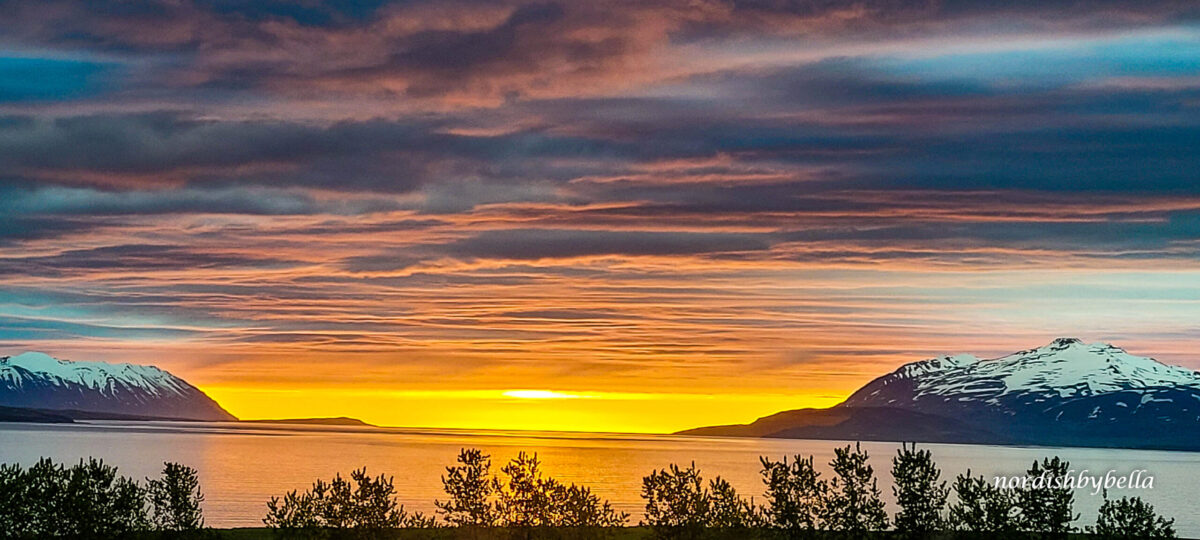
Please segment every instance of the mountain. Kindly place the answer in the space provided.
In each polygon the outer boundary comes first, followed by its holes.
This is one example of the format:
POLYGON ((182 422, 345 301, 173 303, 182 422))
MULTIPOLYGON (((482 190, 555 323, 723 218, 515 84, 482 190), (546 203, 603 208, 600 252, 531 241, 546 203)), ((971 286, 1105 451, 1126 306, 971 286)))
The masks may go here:
POLYGON ((0 358, 0 406, 51 411, 72 411, 79 414, 66 416, 78 418, 82 415, 115 415, 147 418, 222 421, 237 420, 200 390, 168 372, 152 366, 59 360, 42 353, 29 352, 20 355, 0 358))
POLYGON ((1132 354, 1105 343, 1086 344, 1074 338, 1060 338, 1044 346, 993 359, 980 359, 970 355, 946 356, 907 364, 865 385, 822 417, 811 412, 791 411, 765 418, 746 426, 726 426, 685 432, 726 435, 938 442, 1053 445, 1200 450, 1200 373, 1132 354), (820 426, 821 419, 839 419, 833 425, 820 426), (899 417, 900 412, 921 416, 899 417))
POLYGON ((995 434, 952 419, 898 408, 880 407, 834 407, 825 409, 802 409, 787 411, 761 418, 750 424, 706 427, 682 431, 679 435, 810 439, 908 441, 953 443, 968 440, 979 442, 1002 443, 1003 439, 995 434))
POLYGON ((269 419, 241 420, 242 423, 278 424, 293 425, 339 426, 357 427, 379 427, 363 421, 359 419, 347 417, 322 417, 320 418, 269 419))
POLYGON ((45 423, 71 423, 74 421, 70 416, 52 411, 46 411, 35 409, 24 408, 4 407, 0 406, 0 422, 22 422, 45 423))

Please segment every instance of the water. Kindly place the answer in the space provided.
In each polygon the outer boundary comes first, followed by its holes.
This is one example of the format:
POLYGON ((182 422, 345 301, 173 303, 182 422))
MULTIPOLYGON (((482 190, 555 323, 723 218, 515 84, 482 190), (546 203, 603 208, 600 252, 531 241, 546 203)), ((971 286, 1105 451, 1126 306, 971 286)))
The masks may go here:
MULTIPOLYGON (((547 473, 565 481, 589 485, 619 509, 641 517, 640 481, 651 469, 694 461, 706 476, 723 475, 743 494, 762 500, 758 456, 815 455, 819 466, 829 462, 838 441, 736 439, 645 435, 349 428, 215 423, 153 423, 91 422, 70 425, 0 424, 0 461, 30 464, 42 456, 72 462, 89 455, 118 466, 124 474, 140 478, 159 474, 163 460, 180 462, 198 469, 206 496, 205 513, 208 524, 217 527, 261 526, 266 500, 289 490, 308 487, 312 481, 366 466, 370 472, 394 475, 399 497, 408 509, 433 513, 433 501, 442 497, 440 476, 462 447, 480 448, 493 456, 494 469, 523 450, 538 452, 547 473)), ((1140 495, 1164 514, 1175 518, 1180 536, 1200 538, 1200 453, 1097 449, 927 444, 947 480, 967 469, 984 476, 1021 474, 1034 459, 1054 455, 1070 460, 1074 469, 1126 474, 1133 469, 1144 469, 1154 476, 1154 490, 1111 490, 1109 495, 1140 495)), ((890 459, 899 445, 892 443, 862 443, 870 454, 891 513, 890 459)), ((1076 495, 1076 511, 1084 515, 1077 525, 1092 524, 1101 499, 1081 489, 1076 495)))

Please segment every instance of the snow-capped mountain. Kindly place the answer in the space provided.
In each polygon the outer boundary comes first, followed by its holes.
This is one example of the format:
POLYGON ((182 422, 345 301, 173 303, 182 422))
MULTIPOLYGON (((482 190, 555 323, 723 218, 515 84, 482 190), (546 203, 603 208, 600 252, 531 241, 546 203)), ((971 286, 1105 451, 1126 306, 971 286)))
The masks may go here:
POLYGON ((1045 346, 994 359, 982 360, 970 355, 947 356, 908 364, 862 388, 846 401, 847 405, 863 404, 908 406, 913 402, 942 401, 951 396, 956 400, 968 399, 1002 407, 1016 396, 1027 396, 1035 400, 1078 398, 1119 391, 1185 387, 1200 389, 1200 373, 1180 367, 1167 365, 1154 359, 1132 355, 1117 347, 1102 343, 1086 344, 1075 338, 1060 338, 1045 346))
POLYGON ((16 356, 0 357, 0 406, 61 410, 69 410, 149 417, 215 421, 236 419, 200 390, 168 372, 153 366, 60 360, 42 353, 28 352, 16 356))
MULTIPOLYGON (((1044 346, 993 359, 980 359, 970 355, 946 356, 907 364, 865 385, 832 410, 843 410, 845 429, 824 423, 825 438, 851 438, 860 433, 887 433, 874 440, 910 440, 932 442, 975 442, 1200 450, 1200 373, 1132 354, 1105 343, 1086 344, 1074 338, 1060 338, 1044 346), (873 418, 901 418, 880 413, 884 410, 900 410, 923 414, 918 421, 904 419, 901 426, 869 426, 873 418)), ((762 420, 746 426, 726 426, 692 431, 704 434, 787 437, 794 433, 814 433, 813 425, 777 425, 788 416, 775 415, 773 424, 762 420)), ((806 419, 814 413, 793 416, 806 419)))
POLYGON ((840 406, 849 407, 894 407, 971 422, 1022 442, 1064 444, 1125 444, 1165 446, 1200 444, 1200 373, 1132 354, 1105 343, 1086 344, 1074 338, 1060 338, 1045 346, 993 359, 980 359, 967 355, 937 358, 909 364, 862 387, 840 406))

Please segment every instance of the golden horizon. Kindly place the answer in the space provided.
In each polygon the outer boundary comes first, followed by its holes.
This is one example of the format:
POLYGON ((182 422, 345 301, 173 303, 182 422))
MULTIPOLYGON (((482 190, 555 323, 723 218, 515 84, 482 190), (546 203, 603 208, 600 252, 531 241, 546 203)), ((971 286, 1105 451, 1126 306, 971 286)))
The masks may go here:
POLYGON ((760 417, 788 409, 829 407, 843 401, 845 396, 810 396, 719 394, 644 393, 515 389, 424 391, 398 391, 337 388, 309 389, 258 388, 229 386, 205 386, 200 388, 233 415, 242 420, 348 417, 381 427, 402 428, 650 434, 667 434, 701 426, 749 423, 760 417))

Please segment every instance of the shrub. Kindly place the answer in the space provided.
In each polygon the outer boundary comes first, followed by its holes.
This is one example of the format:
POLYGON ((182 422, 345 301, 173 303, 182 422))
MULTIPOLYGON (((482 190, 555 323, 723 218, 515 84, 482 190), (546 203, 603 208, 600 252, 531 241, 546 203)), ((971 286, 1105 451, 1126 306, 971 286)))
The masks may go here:
POLYGON ((496 486, 490 472, 490 457, 477 449, 462 449, 457 459, 459 465, 446 468, 446 473, 442 478, 443 489, 450 498, 446 501, 434 501, 439 513, 447 523, 456 526, 487 527, 495 526, 498 521, 497 511, 491 499, 495 493, 496 486))
POLYGON ((904 444, 893 459, 892 473, 894 480, 893 493, 900 508, 895 517, 895 528, 903 536, 913 538, 922 538, 935 531, 943 530, 946 524, 942 514, 949 492, 945 481, 939 482, 941 472, 933 462, 931 453, 927 450, 917 451, 915 444, 910 447, 904 444))
POLYGON ((718 477, 709 482, 709 511, 705 525, 710 528, 725 529, 741 529, 762 526, 762 521, 752 501, 747 501, 740 496, 729 482, 718 477))
POLYGON ((752 502, 742 498, 728 481, 718 477, 709 482, 706 489, 701 475, 694 463, 684 470, 673 464, 661 471, 655 470, 643 480, 642 496, 647 500, 644 525, 651 527, 656 537, 696 537, 704 529, 743 529, 762 525, 762 521, 752 502))
POLYGON ((1017 510, 1014 499, 1008 492, 990 484, 982 477, 972 477, 969 469, 966 473, 957 476, 954 483, 954 490, 958 500, 949 507, 948 525, 955 530, 994 534, 1010 534, 1017 529, 1017 510))
POLYGON ((849 446, 835 449, 835 457, 830 464, 834 471, 825 500, 821 509, 821 520, 826 528, 835 531, 842 531, 857 534, 885 529, 887 525, 887 515, 872 467, 868 464, 869 456, 857 443, 853 448, 849 446))
POLYGON ((791 531, 812 530, 818 528, 823 503, 827 497, 828 485, 820 479, 820 474, 815 470, 813 457, 803 458, 798 454, 790 465, 786 457, 781 462, 773 462, 764 456, 759 459, 762 466, 761 472, 766 489, 765 496, 767 503, 763 512, 765 521, 768 526, 791 531))
POLYGON ((26 495, 28 488, 25 471, 17 464, 1 464, 0 469, 0 538, 27 536, 33 534, 28 530, 32 519, 32 501, 28 499, 26 495))
POLYGON ((600 500, 588 488, 574 485, 565 485, 551 478, 543 477, 537 454, 530 455, 522 452, 500 470, 508 477, 506 481, 494 480, 494 489, 498 495, 496 507, 500 525, 519 528, 534 527, 613 527, 622 525, 627 521, 628 515, 613 510, 609 502, 600 500))
POLYGON ((1176 538, 1173 519, 1167 519, 1156 514, 1153 506, 1136 497, 1130 498, 1124 497, 1115 501, 1109 499, 1105 492, 1105 500, 1100 509, 1096 525, 1087 527, 1088 532, 1106 540, 1161 539, 1176 538))
POLYGON ((531 456, 521 451, 517 456, 500 470, 508 476, 507 482, 495 481, 499 498, 497 508, 503 524, 513 527, 533 527, 552 525, 553 507, 551 493, 556 487, 541 476, 540 463, 535 453, 531 456))
POLYGON ((196 470, 179 463, 165 463, 161 479, 147 479, 146 495, 150 505, 150 514, 149 519, 154 529, 165 531, 189 531, 203 528, 204 521, 201 507, 204 497, 200 489, 196 470))
POLYGON ((15 465, 0 466, 0 524, 4 525, 0 533, 12 538, 60 536, 91 537, 113 537, 149 529, 143 490, 135 482, 117 474, 117 469, 96 459, 88 459, 68 469, 44 457, 27 470, 15 465))
POLYGON ((628 519, 628 514, 615 511, 607 500, 602 500, 591 492, 589 488, 572 484, 567 486, 555 482, 551 495, 551 501, 556 510, 553 514, 554 518, 553 525, 567 527, 619 527, 625 525, 628 519))
MULTIPOLYGON (((318 534, 326 529, 349 530, 361 533, 360 536, 369 536, 380 530, 404 527, 430 527, 433 521, 418 513, 409 514, 394 498, 395 489, 393 479, 382 475, 373 478, 367 475, 365 468, 352 472, 349 482, 338 474, 329 484, 318 479, 309 491, 302 493, 291 491, 281 499, 274 497, 268 502, 268 512, 263 521, 268 528, 278 529, 290 536, 318 534)), ((339 537, 347 536, 345 532, 340 532, 339 537)))
POLYGON ((704 490, 701 476, 693 462, 688 468, 682 469, 673 464, 662 470, 653 470, 651 474, 643 478, 642 495, 646 501, 644 525, 649 526, 657 537, 696 536, 706 523, 708 518, 710 500, 704 490))
POLYGON ((1030 481, 1028 486, 1016 490, 1016 504, 1020 511, 1020 528, 1025 531, 1060 536, 1064 536, 1076 529, 1070 523, 1078 519, 1079 515, 1073 513, 1074 493, 1064 482, 1069 469, 1069 463, 1057 457, 1045 459, 1040 463, 1035 461, 1027 472, 1030 481))
POLYGON ((627 521, 629 515, 614 510, 608 501, 603 500, 586 487, 563 483, 543 475, 538 455, 522 452, 501 469, 506 479, 490 475, 491 462, 489 456, 476 449, 462 449, 457 460, 459 465, 449 467, 441 482, 449 500, 435 502, 439 513, 448 524, 463 527, 512 527, 516 528, 559 527, 603 528, 623 526, 627 521))

